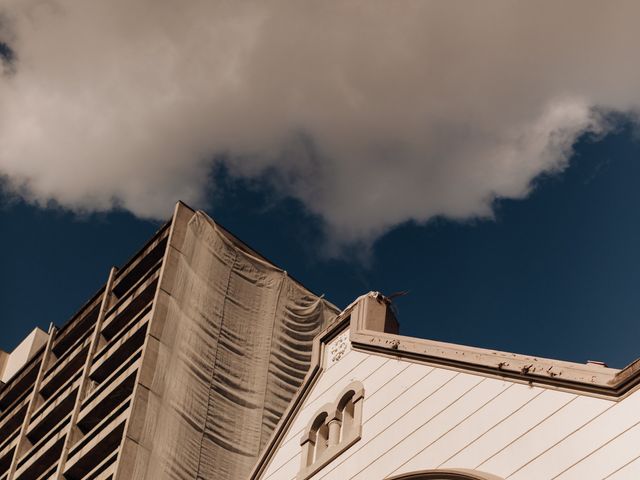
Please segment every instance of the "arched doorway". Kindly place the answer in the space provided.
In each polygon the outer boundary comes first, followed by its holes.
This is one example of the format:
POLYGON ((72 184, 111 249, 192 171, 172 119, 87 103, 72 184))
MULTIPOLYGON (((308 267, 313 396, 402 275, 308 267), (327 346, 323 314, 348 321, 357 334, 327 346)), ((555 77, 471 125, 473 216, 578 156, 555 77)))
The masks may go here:
POLYGON ((442 470, 426 470, 414 472, 389 477, 385 480, 504 480, 492 474, 471 470, 461 469, 444 469, 442 470))

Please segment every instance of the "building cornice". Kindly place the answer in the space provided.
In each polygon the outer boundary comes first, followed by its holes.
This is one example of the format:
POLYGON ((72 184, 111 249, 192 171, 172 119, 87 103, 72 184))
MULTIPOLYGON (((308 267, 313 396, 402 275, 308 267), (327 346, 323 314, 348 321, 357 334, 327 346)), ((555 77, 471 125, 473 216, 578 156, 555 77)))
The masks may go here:
POLYGON ((351 329, 350 337, 353 349, 405 359, 410 361, 508 379, 518 382, 605 397, 616 400, 623 398, 636 389, 640 383, 640 360, 620 370, 592 364, 583 364, 523 355, 416 338, 366 329, 351 329))

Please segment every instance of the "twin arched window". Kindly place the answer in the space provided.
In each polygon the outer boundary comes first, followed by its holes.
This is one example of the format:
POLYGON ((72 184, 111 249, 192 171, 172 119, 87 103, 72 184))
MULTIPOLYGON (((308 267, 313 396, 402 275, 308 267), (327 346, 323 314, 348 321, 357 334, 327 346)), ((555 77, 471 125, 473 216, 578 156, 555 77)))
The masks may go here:
POLYGON ((340 394, 334 403, 327 404, 315 414, 308 426, 301 440, 302 452, 301 468, 297 480, 306 480, 361 438, 362 422, 362 405, 364 397, 364 388, 361 382, 355 381, 348 385, 340 394))

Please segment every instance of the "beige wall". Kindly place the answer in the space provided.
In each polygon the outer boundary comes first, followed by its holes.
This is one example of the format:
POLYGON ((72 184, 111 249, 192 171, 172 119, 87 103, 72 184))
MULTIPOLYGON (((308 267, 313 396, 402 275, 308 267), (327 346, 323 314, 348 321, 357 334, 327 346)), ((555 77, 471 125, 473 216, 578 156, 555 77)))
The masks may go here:
POLYGON ((0 350, 0 386, 4 383, 2 379, 3 379, 4 375, 3 375, 6 363, 8 359, 10 354, 7 353, 2 350, 0 350))
POLYGON ((26 364, 39 349, 46 343, 48 336, 43 330, 36 328, 9 354, 0 351, 0 381, 5 383, 26 364))
MULTIPOLYGON (((384 479, 389 476, 423 469, 462 468, 480 470, 511 480, 587 480, 591 479, 626 480, 640 478, 640 390, 620 401, 592 397, 467 373, 347 349, 336 363, 329 362, 285 436, 283 441, 261 478, 271 480, 294 480, 300 465, 300 438, 306 425, 321 406, 334 400, 341 390, 353 380, 360 380, 365 386, 362 439, 315 475, 314 480, 384 479)), ((325 357, 330 360, 329 345, 325 357)))

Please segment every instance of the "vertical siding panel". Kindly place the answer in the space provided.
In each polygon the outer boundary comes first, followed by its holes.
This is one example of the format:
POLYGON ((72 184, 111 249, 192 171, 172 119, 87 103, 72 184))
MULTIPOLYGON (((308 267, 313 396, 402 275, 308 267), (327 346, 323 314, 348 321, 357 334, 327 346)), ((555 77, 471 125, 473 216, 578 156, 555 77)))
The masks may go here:
POLYGON ((266 480, 291 480, 295 479, 300 468, 301 457, 300 456, 300 451, 298 450, 296 455, 288 461, 273 471, 267 476, 262 478, 266 480))
POLYGON ((603 480, 633 480, 640 479, 640 456, 626 465, 621 468, 610 475, 604 478, 603 480))
MULTIPOLYGON (((426 422, 422 422, 423 415, 417 414, 414 423, 414 431, 405 436, 390 450, 361 471, 354 477, 359 479, 378 478, 384 478, 409 460, 420 451, 434 442, 450 431, 483 406, 504 391, 511 384, 500 380, 477 377, 468 381, 472 384, 475 380, 475 386, 456 399, 454 394, 447 399, 448 405, 426 422)), ((430 468, 435 466, 429 459, 427 464, 423 468, 430 468)), ((396 442, 399 438, 388 439, 396 442)), ((427 409, 424 413, 428 415, 430 413, 427 409)))
MULTIPOLYGON (((400 362, 400 366, 406 366, 401 373, 389 370, 385 372, 385 377, 380 377, 376 384, 365 383, 365 400, 363 406, 363 422, 365 423, 391 402, 399 396, 404 394, 433 370, 431 367, 404 362, 400 362)), ((419 395, 419 389, 415 388, 411 390, 419 395)))
MULTIPOLYGON (((511 444, 487 462, 480 465, 479 469, 487 471, 503 477, 508 478, 529 462, 534 459, 550 447, 590 420, 603 412, 611 406, 611 402, 591 397, 578 397, 511 444)), ((525 478, 529 479, 538 478, 550 478, 549 474, 531 475, 531 470, 521 470, 514 478, 525 478)), ((554 471, 557 467, 548 466, 545 470, 554 471)))
MULTIPOLYGON (((589 478, 599 479, 604 478, 633 460, 640 455, 640 423, 636 425, 606 444, 557 477, 558 480, 583 480, 589 478)), ((638 477, 628 477, 631 478, 640 478, 640 474, 638 477)))
POLYGON ((313 402, 331 386, 335 384, 340 379, 344 377, 361 363, 372 356, 364 353, 354 351, 350 351, 336 364, 331 368, 323 372, 322 376, 314 387, 307 400, 309 403, 313 402))
POLYGON ((546 440, 549 449, 535 459, 511 476, 515 480, 534 478, 552 478, 617 436, 636 423, 640 421, 640 391, 618 403, 603 400, 599 400, 604 408, 611 407, 606 411, 601 407, 594 407, 594 411, 605 411, 603 413, 587 423, 589 416, 587 411, 575 413, 581 417, 583 427, 567 436, 560 437, 560 432, 566 431, 573 421, 563 421, 562 424, 549 425, 548 430, 553 429, 555 434, 546 440))
MULTIPOLYGON (((503 421, 498 423, 485 434, 466 448, 466 449, 444 463, 441 468, 453 468, 463 466, 467 468, 476 468, 529 430, 572 400, 576 398, 576 395, 550 390, 544 390, 541 394, 512 414, 503 421)), ((534 387, 539 392, 541 389, 534 387)))
MULTIPOLYGON (((509 382, 508 387, 503 392, 445 435, 429 446, 425 446, 416 456, 393 474, 398 474, 426 468, 436 468, 463 450, 471 443, 476 440, 499 422, 505 419, 537 395, 541 394, 543 390, 520 384, 514 384, 509 382)), ((468 464, 463 465, 457 464, 458 468, 471 468, 476 466, 477 462, 472 465, 468 464)))

